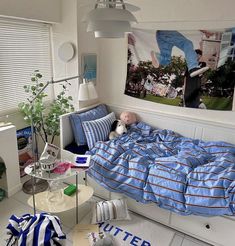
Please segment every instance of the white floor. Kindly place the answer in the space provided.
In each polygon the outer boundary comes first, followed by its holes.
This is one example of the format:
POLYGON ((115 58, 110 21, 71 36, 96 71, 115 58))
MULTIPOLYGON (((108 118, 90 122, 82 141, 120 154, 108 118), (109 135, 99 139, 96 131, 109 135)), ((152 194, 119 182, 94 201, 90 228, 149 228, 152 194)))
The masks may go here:
MULTIPOLYGON (((14 214, 19 216, 26 213, 32 213, 33 215, 33 210, 27 203, 29 196, 22 191, 20 191, 9 198, 4 198, 0 203, 0 246, 6 246, 6 240, 8 237, 6 234, 5 229, 8 223, 8 220, 11 215, 14 214)), ((75 218, 75 211, 72 210, 62 214, 56 214, 60 217, 63 226, 63 230, 67 237, 65 245, 69 246, 73 245, 72 238, 72 230, 76 223, 75 218)), ((181 233, 176 232, 174 236, 172 241, 169 246, 208 246, 208 244, 204 243, 181 233)), ((89 210, 92 203, 88 202, 82 207, 89 210)), ((154 246, 162 246, 160 245, 151 245, 154 246)))

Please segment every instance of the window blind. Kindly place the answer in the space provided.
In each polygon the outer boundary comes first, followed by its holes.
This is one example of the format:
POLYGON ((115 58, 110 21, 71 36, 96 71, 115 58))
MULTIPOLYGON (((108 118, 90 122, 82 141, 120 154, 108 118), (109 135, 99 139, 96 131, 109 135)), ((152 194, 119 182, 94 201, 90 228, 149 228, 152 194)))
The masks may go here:
MULTIPOLYGON (((24 91, 23 86, 31 83, 31 75, 33 71, 38 69, 43 74, 42 82, 45 82, 51 79, 52 75, 50 37, 50 25, 48 24, 24 21, 0 19, 0 113, 9 111, 13 109, 17 109, 20 102, 26 101, 27 95, 24 91)), ((52 95, 50 87, 46 91, 50 96, 52 95)))

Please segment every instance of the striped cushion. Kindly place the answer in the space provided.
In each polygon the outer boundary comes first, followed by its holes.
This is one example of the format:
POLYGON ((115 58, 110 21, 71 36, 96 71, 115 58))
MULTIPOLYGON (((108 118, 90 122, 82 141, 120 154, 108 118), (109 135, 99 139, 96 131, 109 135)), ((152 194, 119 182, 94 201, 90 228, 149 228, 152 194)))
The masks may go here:
POLYGON ((84 130, 87 141, 87 142, 89 149, 93 148, 96 142, 99 141, 104 141, 108 140, 108 137, 110 132, 111 126, 113 122, 116 118, 115 119, 115 115, 113 112, 104 117, 96 120, 90 121, 86 121, 82 122, 83 130, 84 130))
POLYGON ((78 146, 81 145, 86 145, 87 143, 87 142, 84 131, 82 126, 82 122, 85 121, 89 121, 98 119, 103 117, 107 115, 108 113, 106 106, 103 104, 100 105, 84 112, 71 114, 69 117, 72 128, 75 141, 78 146))
POLYGON ((130 216, 128 210, 126 202, 124 199, 113 199, 115 200, 103 201, 97 202, 93 208, 92 213, 92 220, 91 222, 92 224, 101 223, 108 220, 130 220, 130 216))

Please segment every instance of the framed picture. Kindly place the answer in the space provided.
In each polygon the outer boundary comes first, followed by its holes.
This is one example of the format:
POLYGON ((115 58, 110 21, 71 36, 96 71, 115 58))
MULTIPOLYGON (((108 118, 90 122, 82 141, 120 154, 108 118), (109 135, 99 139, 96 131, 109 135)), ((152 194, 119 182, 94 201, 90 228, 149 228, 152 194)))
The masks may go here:
POLYGON ((82 63, 81 61, 82 67, 82 73, 84 73, 84 77, 89 80, 91 80, 95 83, 96 83, 97 71, 97 55, 93 53, 87 53, 82 55, 82 63))

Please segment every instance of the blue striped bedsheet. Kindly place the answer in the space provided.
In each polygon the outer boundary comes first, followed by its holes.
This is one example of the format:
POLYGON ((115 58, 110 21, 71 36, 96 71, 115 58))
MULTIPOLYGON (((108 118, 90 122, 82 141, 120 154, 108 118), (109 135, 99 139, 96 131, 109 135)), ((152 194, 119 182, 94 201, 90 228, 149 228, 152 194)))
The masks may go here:
POLYGON ((92 155, 90 168, 88 172, 89 176, 93 178, 100 184, 111 191, 123 193, 128 196, 143 203, 153 202, 160 207, 170 210, 183 215, 188 215, 192 214, 197 215, 213 216, 218 215, 235 215, 235 145, 219 141, 204 141, 184 137, 170 130, 166 130, 154 129, 142 122, 141 122, 129 128, 128 133, 121 136, 110 141, 102 142, 97 142, 94 148, 87 153, 92 155))

